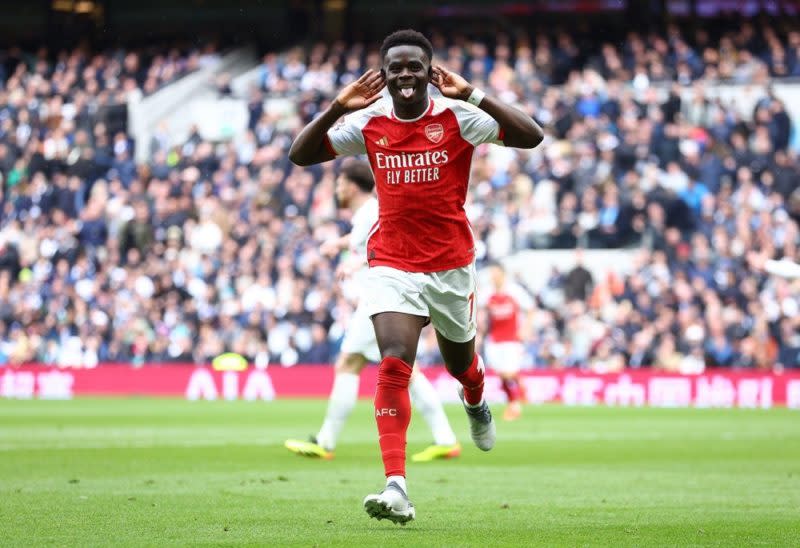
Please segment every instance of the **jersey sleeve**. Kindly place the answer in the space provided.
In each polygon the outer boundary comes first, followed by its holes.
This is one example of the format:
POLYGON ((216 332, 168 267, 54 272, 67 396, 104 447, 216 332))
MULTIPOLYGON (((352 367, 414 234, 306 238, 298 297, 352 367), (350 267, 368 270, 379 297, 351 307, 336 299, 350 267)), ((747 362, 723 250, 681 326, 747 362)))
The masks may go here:
POLYGON ((765 262, 765 270, 770 274, 789 279, 795 279, 800 278, 800 265, 787 259, 783 259, 779 261, 770 259, 765 262))
POLYGON ((351 251, 357 251, 366 247, 370 232, 378 220, 378 202, 373 198, 363 205, 363 211, 359 210, 357 215, 354 216, 352 229, 350 233, 350 247, 351 251))
POLYGON ((352 156, 366 153, 365 143, 362 130, 365 124, 364 116, 360 111, 346 116, 327 132, 327 139, 331 150, 337 157, 344 156, 352 156))
POLYGON ((458 121, 462 137, 474 146, 485 143, 490 143, 499 145, 503 145, 502 136, 502 130, 497 121, 488 114, 479 108, 471 104, 461 101, 454 101, 452 108, 458 121))

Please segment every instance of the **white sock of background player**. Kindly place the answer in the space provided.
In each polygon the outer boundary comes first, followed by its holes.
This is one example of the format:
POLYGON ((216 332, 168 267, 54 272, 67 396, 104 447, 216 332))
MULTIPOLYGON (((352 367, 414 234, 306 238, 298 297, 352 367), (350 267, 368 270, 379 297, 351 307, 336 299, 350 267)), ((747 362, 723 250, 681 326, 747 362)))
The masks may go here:
POLYGON ((341 431, 356 403, 358 395, 360 377, 358 374, 341 372, 335 375, 334 383, 329 398, 329 403, 323 424, 317 436, 317 443, 328 451, 333 451, 341 431))
POLYGON ((433 386, 424 374, 420 372, 415 372, 409 385, 409 389, 412 400, 412 407, 420 412, 431 430, 433 435, 435 444, 448 446, 456 443, 457 439, 450 425, 440 400, 433 386))

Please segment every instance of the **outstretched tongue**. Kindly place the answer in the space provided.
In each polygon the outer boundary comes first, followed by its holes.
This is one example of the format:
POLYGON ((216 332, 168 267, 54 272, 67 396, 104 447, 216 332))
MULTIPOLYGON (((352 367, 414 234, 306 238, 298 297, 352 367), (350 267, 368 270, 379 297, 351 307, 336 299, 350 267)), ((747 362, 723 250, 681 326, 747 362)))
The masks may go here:
POLYGON ((400 89, 401 95, 405 98, 411 98, 413 94, 414 90, 413 88, 402 88, 400 89))

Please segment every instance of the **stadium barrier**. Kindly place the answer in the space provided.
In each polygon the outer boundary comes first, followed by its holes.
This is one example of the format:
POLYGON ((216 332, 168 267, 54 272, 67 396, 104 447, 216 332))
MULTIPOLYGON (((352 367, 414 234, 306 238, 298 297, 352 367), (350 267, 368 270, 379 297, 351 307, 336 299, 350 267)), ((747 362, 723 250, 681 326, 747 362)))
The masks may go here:
POLYGON ((206 139, 220 138, 220 131, 228 140, 235 134, 243 135, 247 128, 247 100, 235 101, 223 98, 216 99, 218 93, 213 89, 214 78, 221 73, 237 71, 239 67, 257 64, 256 50, 247 46, 225 53, 218 61, 206 65, 194 72, 184 76, 146 97, 139 94, 130 94, 128 102, 128 128, 137 143, 134 150, 136 163, 141 164, 150 160, 151 137, 162 121, 168 124, 170 140, 169 146, 182 145, 189 136, 191 125, 196 124, 200 129, 206 139), (195 99, 204 94, 212 100, 202 101, 200 105, 195 105, 195 99), (201 108, 211 108, 204 114, 211 119, 205 120, 201 108), (224 116, 234 114, 227 122, 223 122, 224 116))
MULTIPOLYGON (((333 378, 332 367, 300 365, 289 368, 274 367, 241 371, 216 371, 211 368, 188 365, 150 365, 140 368, 116 365, 104 365, 93 369, 58 369, 41 366, 0 369, 0 397, 24 399, 67 399, 84 396, 135 396, 182 397, 192 400, 272 400, 278 398, 310 397, 327 398, 333 378)), ((800 409, 800 371, 781 373, 720 370, 711 370, 699 375, 687 376, 642 370, 632 370, 615 374, 595 374, 570 370, 525 371, 523 381, 528 401, 535 404, 552 403, 587 406, 598 405, 671 407, 769 408, 777 405, 800 409)), ((444 401, 456 402, 456 382, 441 366, 424 369, 444 401)), ((370 398, 374 391, 377 368, 368 366, 362 375, 359 395, 370 398)), ((504 398, 498 377, 491 375, 486 379, 487 397, 492 402, 502 402, 504 398)))

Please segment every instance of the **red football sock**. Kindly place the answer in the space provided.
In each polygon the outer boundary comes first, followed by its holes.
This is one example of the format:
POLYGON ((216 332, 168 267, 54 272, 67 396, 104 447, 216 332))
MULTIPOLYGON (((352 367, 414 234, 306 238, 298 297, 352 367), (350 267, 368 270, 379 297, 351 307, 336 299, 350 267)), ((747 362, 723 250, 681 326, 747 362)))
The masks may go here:
POLYGON ((386 476, 396 475, 405 476, 405 463, 406 437, 411 415, 411 407, 408 387, 412 370, 412 366, 397 357, 386 357, 381 361, 378 372, 376 393, 374 402, 376 419, 379 435, 379 440, 386 476))
POLYGON ((476 353, 472 362, 468 369, 462 374, 453 376, 462 384, 464 391, 464 397, 467 404, 472 405, 476 405, 480 403, 483 396, 484 379, 485 375, 483 362, 476 353))
POLYGON ((503 390, 506 394, 509 402, 517 401, 523 399, 522 390, 520 384, 518 380, 514 378, 515 379, 502 379, 502 386, 503 390))

